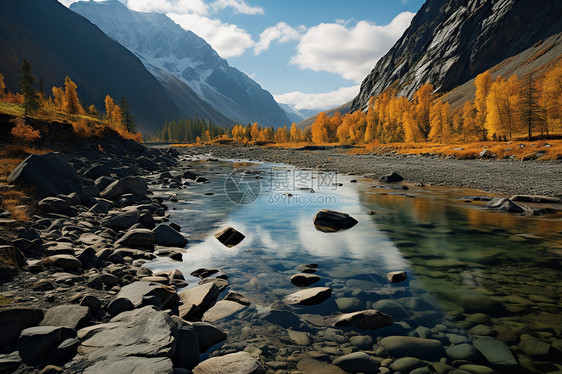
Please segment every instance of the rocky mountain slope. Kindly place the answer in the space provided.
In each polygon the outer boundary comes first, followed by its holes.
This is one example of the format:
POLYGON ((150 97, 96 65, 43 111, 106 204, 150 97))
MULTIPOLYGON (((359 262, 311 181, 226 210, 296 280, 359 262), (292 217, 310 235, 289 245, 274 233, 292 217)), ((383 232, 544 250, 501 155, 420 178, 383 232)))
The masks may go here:
POLYGON ((258 122, 263 126, 279 126, 290 125, 289 119, 270 94, 245 74, 230 66, 227 61, 219 56, 207 42, 190 31, 186 31, 163 14, 138 12, 130 10, 117 0, 109 0, 100 2, 75 2, 70 9, 85 17, 98 26, 108 35, 136 54, 151 73, 165 86, 169 85, 171 80, 178 80, 186 84, 200 97, 226 116, 241 123, 258 122))
POLYGON ((370 97, 379 93, 389 87, 395 87, 399 93, 411 97, 421 84, 428 82, 432 83, 438 92, 446 92, 466 82, 488 69, 511 57, 528 49, 540 41, 562 32, 562 2, 558 0, 427 0, 413 19, 411 25, 400 39, 385 56, 378 61, 375 67, 362 83, 360 94, 353 101, 352 110, 365 108, 370 97))
POLYGON ((105 96, 109 93, 115 100, 126 96, 140 130, 150 133, 161 126, 166 119, 182 117, 184 113, 179 110, 163 87, 146 69, 136 56, 125 48, 111 39, 87 20, 68 9, 55 0, 0 0, 0 72, 5 75, 7 87, 12 91, 19 91, 18 84, 21 64, 25 58, 31 63, 33 73, 37 79, 43 78, 45 91, 49 92, 53 85, 62 86, 66 75, 70 76, 78 86, 79 96, 83 104, 94 104, 99 110, 103 110, 105 96))

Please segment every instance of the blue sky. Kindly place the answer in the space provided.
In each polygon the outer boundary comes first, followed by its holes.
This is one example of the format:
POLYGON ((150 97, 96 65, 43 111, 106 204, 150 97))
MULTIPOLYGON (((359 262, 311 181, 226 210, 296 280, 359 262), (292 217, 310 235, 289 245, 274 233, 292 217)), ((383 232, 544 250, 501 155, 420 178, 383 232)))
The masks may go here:
MULTIPOLYGON (((246 73, 274 95, 277 101, 293 105, 298 109, 328 109, 342 104, 351 99, 358 93, 360 83, 381 56, 385 54, 408 26, 414 14, 423 4, 423 0, 184 0, 120 0, 133 10, 165 13, 184 28, 191 30, 209 42, 220 55, 228 60, 231 65, 246 73)), ((67 6, 76 0, 58 0, 67 6)))

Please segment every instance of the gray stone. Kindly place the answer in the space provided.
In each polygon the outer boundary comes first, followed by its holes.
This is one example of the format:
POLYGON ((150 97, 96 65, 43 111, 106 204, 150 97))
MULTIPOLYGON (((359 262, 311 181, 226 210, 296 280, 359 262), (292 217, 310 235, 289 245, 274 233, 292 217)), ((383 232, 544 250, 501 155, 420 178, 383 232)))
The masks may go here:
POLYGON ((101 301, 95 296, 91 295, 85 295, 80 302, 80 305, 88 307, 90 311, 94 313, 101 309, 102 305, 101 301))
POLYGON ((175 367, 179 367, 187 369, 193 369, 199 362, 199 355, 200 353, 198 337, 195 328, 177 316, 173 316, 172 319, 175 323, 177 328, 177 341, 175 353, 172 359, 175 367))
POLYGON ((132 356, 134 357, 118 357, 105 359, 98 362, 84 370, 84 374, 135 374, 140 373, 163 374, 173 374, 173 362, 168 357, 151 357, 149 358, 132 356))
POLYGON ((63 213, 67 211, 71 206, 71 202, 67 199, 63 199, 56 197, 47 197, 38 202, 38 206, 41 211, 48 213, 63 213))
POLYGON ((245 237, 242 233, 231 227, 227 227, 222 229, 215 233, 215 238, 224 245, 228 247, 233 247, 239 244, 245 237))
POLYGON ((17 370, 22 362, 22 360, 17 351, 7 354, 0 354, 0 373, 11 373, 17 370))
POLYGON ((497 372, 491 368, 481 365, 469 364, 466 364, 459 366, 459 370, 460 369, 472 374, 493 374, 497 372))
POLYGON ((206 360, 202 362, 193 369, 193 374, 262 374, 266 371, 262 368, 257 359, 253 358, 248 352, 238 352, 236 353, 229 354, 222 356, 217 356, 206 360))
POLYGON ((115 299, 108 305, 107 310, 107 312, 113 317, 118 315, 123 312, 133 310, 134 308, 132 301, 127 298, 121 297, 119 297, 115 299))
POLYGON ((393 173, 380 177, 379 181, 387 183, 394 183, 399 182, 404 180, 404 178, 395 172, 391 172, 393 173))
POLYGON ((507 345, 503 342, 497 340, 491 337, 482 337, 477 339, 473 343, 474 347, 485 357, 488 362, 495 365, 506 366, 510 366, 517 365, 517 362, 511 351, 507 345))
POLYGON ((209 322, 214 322, 231 316, 237 313, 246 308, 246 306, 232 301, 225 300, 221 300, 205 312, 202 317, 202 321, 209 322))
POLYGON ((384 313, 377 310, 370 309, 351 313, 344 314, 338 317, 337 318, 334 323, 334 326, 351 326, 363 329, 375 329, 387 326, 392 325, 394 321, 392 317, 384 313))
POLYGON ((321 303, 326 300, 330 297, 332 293, 332 289, 325 287, 314 287, 295 292, 289 295, 284 298, 285 303, 292 305, 298 304, 301 305, 316 305, 321 303))
POLYGON ((183 248, 188 242, 186 238, 180 233, 167 225, 162 224, 153 229, 155 243, 159 245, 168 246, 178 247, 183 248))
POLYGON ((520 340, 519 346, 524 353, 529 356, 543 356, 548 354, 550 350, 550 344, 539 340, 537 338, 527 334, 523 334, 520 336, 521 342, 520 340))
POLYGON ((198 338, 200 352, 205 352, 214 345, 226 340, 227 336, 223 331, 209 323, 205 322, 195 322, 191 324, 193 328, 194 328, 198 338))
POLYGON ((363 304, 359 298, 355 297, 342 297, 335 299, 335 301, 338 306, 338 309, 343 312, 351 312, 355 311, 360 310, 363 305, 363 304))
POLYGON ((387 275, 388 282, 395 283, 401 282, 407 279, 407 275, 405 271, 393 271, 395 272, 389 272, 387 275))
POLYGON ((15 345, 22 330, 31 327, 39 325, 44 316, 43 310, 37 308, 19 307, 14 307, 0 310, 0 350, 8 346, 15 345))
POLYGON ((216 285, 220 292, 224 291, 229 286, 229 282, 227 280, 219 278, 207 278, 202 280, 198 283, 201 285, 205 284, 212 283, 216 285))
POLYGON ((509 198, 509 200, 513 201, 530 202, 534 203, 553 204, 562 204, 562 199, 554 197, 538 195, 515 195, 509 198))
POLYGON ((481 356, 477 349, 472 346, 473 345, 466 343, 456 345, 446 348, 446 353, 448 357, 452 360, 465 360, 473 362, 481 358, 481 356))
POLYGON ((403 373, 407 373, 417 368, 425 366, 425 363, 419 359, 414 357, 403 357, 399 358, 390 364, 390 368, 394 370, 403 373))
POLYGON ((299 345, 308 345, 311 343, 311 339, 310 335, 306 332, 301 331, 297 331, 289 329, 288 331, 287 331, 292 341, 299 345))
POLYGON ((151 296, 156 297, 164 308, 168 308, 176 306, 179 302, 180 298, 173 288, 161 284, 139 281, 137 281, 123 287, 116 297, 119 298, 126 298, 130 300, 136 308, 143 304, 143 298, 151 296))
POLYGON ((309 357, 305 357, 297 363, 297 369, 303 374, 345 374, 344 370, 335 365, 317 360, 313 358, 309 357))
POLYGON ((413 356, 425 360, 438 361, 445 354, 442 343, 438 340, 434 339, 425 339, 416 337, 404 336, 391 336, 382 338, 379 344, 392 356, 396 357, 413 356))
POLYGON ((38 198, 50 196, 56 196, 60 194, 68 194, 74 192, 82 192, 79 176, 74 168, 58 153, 49 152, 45 154, 33 154, 27 158, 14 169, 7 179, 9 183, 21 185, 27 187, 31 187, 38 198))
POLYGON ((127 232, 124 236, 115 243, 116 246, 122 246, 132 248, 142 248, 151 249, 154 247, 155 241, 154 235, 152 231, 148 229, 142 229, 132 229, 127 232))
POLYGON ((124 194, 128 194, 145 195, 148 191, 148 187, 145 181, 140 177, 129 176, 118 180, 113 182, 108 186, 100 193, 100 197, 111 200, 113 200, 124 194))
POLYGON ((304 287, 309 286, 319 281, 320 277, 316 275, 307 273, 300 273, 293 275, 290 279, 292 284, 293 284, 299 287, 304 287))
POLYGON ((354 226, 358 223, 355 219, 347 214, 327 209, 323 209, 318 212, 314 218, 314 225, 317 230, 324 232, 334 232, 342 230, 348 229, 354 226))
POLYGON ((351 344, 361 349, 368 350, 372 348, 374 342, 372 337, 370 336, 365 336, 359 335, 361 336, 352 336, 349 340, 351 344))
POLYGON ((101 225, 115 230, 124 230, 128 229, 134 225, 139 222, 140 216, 138 211, 134 210, 129 210, 131 211, 126 211, 111 217, 105 218, 107 219, 102 220, 101 225))
POLYGON ((210 308, 217 299, 220 292, 218 288, 213 283, 209 283, 184 290, 179 295, 183 304, 180 305, 179 312, 180 317, 188 320, 192 317, 202 315, 206 310, 210 308))
POLYGON ((61 268, 65 270, 75 270, 82 267, 82 263, 73 255, 62 254, 60 255, 55 255, 47 257, 44 261, 44 264, 52 266, 61 268))
POLYGON ((166 312, 157 311, 153 306, 147 306, 142 308, 122 313, 111 319, 108 323, 91 326, 78 331, 78 338, 82 342, 77 351, 89 361, 99 361, 107 359, 111 361, 121 358, 134 356, 151 357, 172 357, 176 347, 177 328, 175 324, 166 312))
POLYGON ((22 331, 18 341, 18 347, 19 353, 24 362, 33 364, 40 363, 49 362, 52 358, 58 346, 67 339, 76 337, 76 331, 70 328, 54 326, 40 326, 28 328, 22 331))
POLYGON ((92 318, 89 311, 89 308, 85 306, 68 304, 52 307, 46 311, 44 318, 41 322, 40 326, 56 326, 67 327, 76 330, 87 324, 92 318))
POLYGON ((378 362, 374 358, 363 352, 355 352, 336 358, 332 363, 338 366, 347 372, 352 373, 363 373, 367 374, 379 372, 378 366, 378 362))

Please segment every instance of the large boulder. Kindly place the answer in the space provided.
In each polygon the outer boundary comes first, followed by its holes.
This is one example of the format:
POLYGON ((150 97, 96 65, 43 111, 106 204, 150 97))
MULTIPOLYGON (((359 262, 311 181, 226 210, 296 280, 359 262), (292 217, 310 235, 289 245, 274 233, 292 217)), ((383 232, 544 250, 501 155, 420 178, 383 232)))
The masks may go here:
POLYGON ((225 300, 221 300, 203 314, 202 321, 209 322, 214 322, 231 316, 237 313, 246 308, 246 306, 233 301, 225 300))
POLYGON ((38 206, 41 211, 48 213, 62 213, 68 210, 71 206, 71 201, 68 199, 63 199, 56 197, 47 197, 38 202, 38 206))
POLYGON ((215 233, 216 239, 224 245, 228 247, 233 247, 240 243, 245 237, 242 233, 231 227, 227 227, 222 229, 215 233))
POLYGON ((304 273, 300 273, 293 275, 290 279, 292 284, 293 284, 299 287, 305 287, 315 283, 319 281, 320 277, 314 274, 304 273))
POLYGON ((35 308, 17 307, 0 310, 0 350, 8 346, 16 344, 21 331, 29 327, 37 326, 40 323, 44 316, 43 310, 35 308))
POLYGON ((138 195, 145 195, 148 191, 148 187, 146 183, 142 177, 129 176, 118 180, 112 183, 108 186, 100 193, 100 197, 107 199, 113 200, 124 194, 132 193, 138 195))
POLYGON ((362 329, 374 329, 389 326, 394 322, 392 317, 380 311, 371 309, 356 312, 344 314, 340 316, 335 320, 334 325, 335 327, 344 326, 350 326, 362 329))
POLYGON ((53 307, 47 310, 44 318, 41 322, 41 326, 60 326, 75 329, 79 329, 92 319, 88 307, 77 305, 67 304, 53 307))
POLYGON ((128 229, 134 225, 139 222, 140 216, 139 212, 136 210, 132 210, 123 212, 111 217, 108 217, 102 220, 101 225, 115 230, 124 230, 128 229))
POLYGON ((68 163, 64 158, 57 153, 50 152, 42 155, 36 154, 30 156, 17 166, 8 177, 8 182, 32 188, 35 194, 38 198, 42 198, 50 196, 56 196, 60 194, 69 194, 73 192, 81 193, 82 189, 79 176, 73 166, 68 163))
POLYGON ((157 301, 159 301, 164 308, 169 308, 175 306, 179 303, 180 298, 173 288, 158 283, 139 281, 137 281, 123 287, 116 297, 116 299, 123 298, 129 299, 133 304, 135 308, 143 305, 143 299, 151 297, 155 297, 157 301))
POLYGON ((193 369, 193 374, 261 374, 266 372, 261 366, 257 359, 256 359, 246 352, 236 352, 238 353, 227 354, 227 355, 210 358, 202 362, 193 369))
POLYGON ((189 324, 177 316, 173 316, 172 319, 176 324, 177 330, 177 341, 176 350, 172 359, 173 359, 174 365, 187 369, 192 369, 199 363, 200 345, 198 340, 198 336, 194 327, 189 324))
POLYGON ((323 209, 318 212, 314 218, 314 225, 317 230, 324 232, 334 232, 342 230, 348 229, 354 226, 358 223, 355 219, 347 214, 327 209, 323 209))
POLYGON ((371 356, 364 352, 355 352, 343 356, 337 357, 333 362, 333 364, 338 366, 347 372, 352 373, 378 373, 379 371, 378 367, 379 363, 371 356))
POLYGON ((67 270, 76 270, 82 267, 82 263, 75 256, 67 254, 58 254, 60 255, 55 255, 47 257, 44 261, 44 265, 49 265, 67 270))
POLYGON ((122 246, 132 248, 153 249, 155 242, 154 234, 151 230, 147 229, 131 229, 120 239, 114 244, 117 246, 122 246))
POLYGON ((131 356, 115 359, 111 358, 99 361, 85 369, 82 373, 87 374, 135 374, 140 373, 163 374, 171 374, 173 371, 173 364, 170 358, 164 357, 143 357, 131 356))
POLYGON ((132 311, 124 312, 113 318, 107 323, 91 326, 78 331, 78 339, 82 342, 77 351, 89 362, 116 362, 128 357, 141 357, 148 358, 152 357, 171 358, 176 350, 177 340, 177 327, 171 318, 166 312, 158 311, 152 306, 148 306, 132 311))
POLYGON ((292 305, 316 305, 321 303, 326 300, 331 296, 332 292, 332 288, 322 287, 312 287, 314 288, 309 288, 298 291, 286 296, 284 299, 285 303, 292 305))
POLYGON ((191 324, 193 328, 194 328, 198 338, 200 352, 205 352, 214 345, 226 340, 227 336, 223 331, 209 323, 205 322, 195 322, 191 324))
POLYGON ((183 235, 169 226, 164 224, 160 224, 153 231, 154 235, 155 243, 159 245, 177 247, 185 247, 188 241, 183 235))
POLYGON ((18 341, 18 347, 19 353, 24 362, 34 364, 39 363, 43 363, 52 361, 58 346, 66 340, 76 337, 76 331, 70 328, 57 326, 39 326, 28 328, 22 331, 18 341))
POLYGON ((473 341, 474 346, 486 359, 486 360, 492 364, 499 366, 514 366, 518 364, 513 354, 507 345, 503 342, 491 337, 481 337, 473 341))

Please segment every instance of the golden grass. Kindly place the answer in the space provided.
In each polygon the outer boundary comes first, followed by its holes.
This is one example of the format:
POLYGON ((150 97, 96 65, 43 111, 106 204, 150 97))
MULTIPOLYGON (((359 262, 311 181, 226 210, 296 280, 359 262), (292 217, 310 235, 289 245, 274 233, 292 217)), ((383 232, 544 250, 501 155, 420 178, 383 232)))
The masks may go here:
POLYGON ((540 140, 534 141, 514 140, 505 142, 491 141, 463 142, 458 142, 446 144, 434 143, 392 143, 379 146, 368 145, 364 147, 356 148, 350 150, 345 153, 350 154, 366 154, 373 153, 380 154, 395 151, 402 154, 431 154, 445 156, 452 156, 459 159, 468 159, 478 157, 482 150, 486 149, 499 158, 508 158, 513 157, 517 159, 522 159, 533 156, 539 151, 546 152, 539 160, 555 160, 562 156, 562 140, 558 139, 551 140, 540 140), (551 147, 544 147, 549 144, 551 147))

